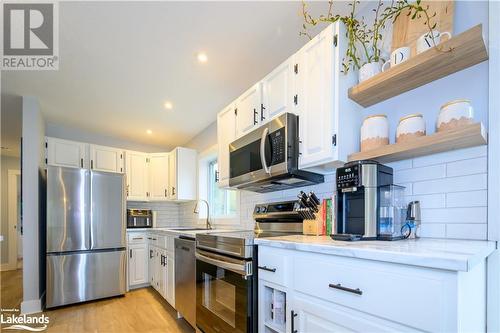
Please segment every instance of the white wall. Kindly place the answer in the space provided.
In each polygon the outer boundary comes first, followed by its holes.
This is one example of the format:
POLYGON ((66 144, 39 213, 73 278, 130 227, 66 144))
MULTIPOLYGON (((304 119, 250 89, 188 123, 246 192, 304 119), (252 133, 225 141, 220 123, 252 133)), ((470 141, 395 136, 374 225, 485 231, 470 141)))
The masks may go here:
POLYGON ((141 144, 136 142, 125 140, 75 128, 52 123, 46 123, 46 136, 69 140, 71 140, 94 144, 119 148, 150 153, 170 151, 173 147, 167 146, 160 146, 141 144))
POLYGON ((40 299, 45 289, 45 264, 43 260, 44 254, 40 249, 44 243, 44 239, 40 239, 40 230, 44 228, 45 217, 43 213, 44 199, 43 177, 44 163, 44 138, 45 134, 44 121, 36 97, 23 97, 22 142, 22 195, 23 205, 22 209, 24 230, 23 241, 23 300, 21 307, 21 313, 41 312, 41 303, 40 299))
POLYGON ((1 233, 5 239, 0 243, 1 247, 0 246, 1 259, 0 264, 4 264, 8 263, 9 250, 9 235, 8 206, 8 170, 20 170, 20 159, 16 157, 0 155, 0 173, 1 194, 0 198, 1 204, 0 208, 1 214, 1 233))

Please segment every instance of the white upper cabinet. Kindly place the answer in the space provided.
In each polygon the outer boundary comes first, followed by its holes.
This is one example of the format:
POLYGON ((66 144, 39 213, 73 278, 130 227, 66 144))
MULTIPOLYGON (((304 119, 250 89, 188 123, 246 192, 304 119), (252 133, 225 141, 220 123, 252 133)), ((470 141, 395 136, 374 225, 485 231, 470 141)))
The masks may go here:
POLYGON ((109 172, 120 173, 124 173, 124 151, 122 150, 110 147, 95 145, 90 145, 90 167, 92 170, 109 172))
POLYGON ((164 201, 169 199, 169 153, 155 153, 149 155, 149 174, 150 176, 149 189, 150 195, 148 199, 158 201, 164 201))
POLYGON ((235 109, 234 105, 230 105, 217 115, 217 131, 218 153, 218 163, 219 179, 218 185, 223 188, 229 186, 229 144, 236 139, 236 126, 235 128, 236 120, 235 109))
POLYGON ((237 135, 239 136, 243 134, 248 132, 260 124, 261 121, 264 117, 262 107, 262 93, 261 84, 257 83, 240 96, 236 101, 236 107, 237 111, 236 124, 237 135))
POLYGON ((88 145, 84 143, 48 137, 47 136, 46 141, 47 165, 60 166, 64 167, 85 168, 89 167, 88 163, 87 152, 88 145))
POLYGON ((197 197, 197 154, 196 150, 182 147, 177 147, 169 154, 169 176, 170 200, 183 201, 195 200, 197 197))
POLYGON ((263 113, 264 121, 267 121, 275 117, 280 114, 287 112, 294 113, 294 96, 293 92, 294 84, 294 69, 298 69, 293 62, 293 56, 287 60, 276 68, 261 81, 263 96, 263 113))
POLYGON ((126 151, 126 167, 127 189, 127 200, 131 200, 144 201, 148 200, 149 195, 148 168, 148 154, 132 151, 126 151))
POLYGON ((296 85, 296 93, 297 111, 299 115, 299 128, 300 150, 299 167, 319 172, 333 171, 333 168, 343 165, 347 160, 347 155, 358 150, 360 118, 361 114, 359 107, 353 102, 348 99, 348 88, 355 84, 356 77, 352 70, 345 76, 342 72, 342 60, 345 53, 345 33, 341 24, 332 24, 306 44, 296 55, 298 70, 296 85))

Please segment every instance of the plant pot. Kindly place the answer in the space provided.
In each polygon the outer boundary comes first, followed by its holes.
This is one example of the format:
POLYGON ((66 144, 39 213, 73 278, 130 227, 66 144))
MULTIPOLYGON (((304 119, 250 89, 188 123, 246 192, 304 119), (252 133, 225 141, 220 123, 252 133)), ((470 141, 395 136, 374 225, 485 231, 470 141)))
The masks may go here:
POLYGON ((360 83, 372 77, 381 72, 381 66, 379 62, 370 62, 372 63, 367 63, 362 66, 359 70, 358 75, 358 79, 359 83, 360 83))

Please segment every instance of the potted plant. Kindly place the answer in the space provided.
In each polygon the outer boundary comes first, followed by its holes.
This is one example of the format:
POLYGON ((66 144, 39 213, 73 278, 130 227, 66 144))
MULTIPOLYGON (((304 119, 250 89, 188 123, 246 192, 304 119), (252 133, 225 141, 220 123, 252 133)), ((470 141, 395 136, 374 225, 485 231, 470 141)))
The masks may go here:
POLYGON ((308 27, 317 25, 321 23, 334 23, 338 21, 342 22, 346 26, 347 47, 346 54, 343 60, 343 72, 347 73, 350 69, 359 70, 359 83, 377 74, 381 71, 381 62, 385 61, 381 57, 382 34, 388 21, 392 23, 403 13, 411 17, 411 19, 417 19, 424 18, 424 24, 428 26, 431 37, 436 24, 432 24, 431 19, 437 14, 429 15, 427 11, 428 7, 421 6, 421 0, 412 1, 410 0, 400 0, 392 1, 390 5, 384 5, 383 1, 379 0, 375 8, 372 9, 374 16, 373 22, 369 25, 365 22, 365 17, 358 18, 356 8, 360 1, 356 0, 349 4, 351 8, 349 15, 343 16, 333 13, 333 0, 330 0, 327 15, 321 15, 317 18, 312 17, 308 12, 307 5, 303 0, 302 5, 302 13, 304 20, 303 29, 299 34, 311 37, 308 32, 308 27))

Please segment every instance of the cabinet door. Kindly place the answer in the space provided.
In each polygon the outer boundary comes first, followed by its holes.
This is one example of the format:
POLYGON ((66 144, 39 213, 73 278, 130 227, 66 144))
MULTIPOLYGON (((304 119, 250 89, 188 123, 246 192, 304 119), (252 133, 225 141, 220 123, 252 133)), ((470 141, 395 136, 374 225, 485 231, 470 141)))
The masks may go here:
POLYGON ((163 260, 162 268, 161 273, 161 281, 162 279, 161 288, 161 292, 160 292, 163 297, 163 298, 167 300, 168 296, 168 258, 166 250, 162 250, 163 260))
POLYGON ((48 137, 46 139, 47 161, 48 165, 79 168, 89 168, 88 162, 87 153, 88 144, 84 143, 48 137))
POLYGON ((174 307, 175 307, 175 263, 174 259, 173 254, 168 254, 167 265, 167 275, 166 294, 166 298, 169 303, 174 307))
POLYGON ((122 150, 110 147, 95 145, 90 145, 90 168, 97 171, 101 171, 119 173, 123 173, 124 169, 124 151, 122 150))
POLYGON ((269 120, 280 114, 287 112, 294 113, 294 99, 293 95, 294 73, 294 66, 293 57, 292 57, 280 65, 269 74, 262 80, 263 104, 264 109, 262 111, 261 120, 269 120))
POLYGON ((160 291, 161 275, 161 258, 160 249, 159 249, 155 247, 154 250, 154 266, 153 270, 154 280, 153 288, 158 291, 160 291))
POLYGON ((177 199, 177 157, 178 153, 176 148, 170 152, 169 159, 169 176, 168 180, 169 186, 169 197, 172 201, 177 199))
POLYGON ((261 88, 261 84, 257 83, 237 99, 236 104, 237 113, 236 122, 236 128, 238 136, 243 134, 251 130, 255 127, 259 125, 260 121, 260 111, 262 100, 261 88))
POLYGON ((299 136, 301 141, 300 150, 299 167, 315 166, 326 160, 330 160, 335 150, 333 137, 334 125, 335 120, 333 106, 334 91, 333 58, 334 54, 333 31, 334 24, 316 36, 301 49, 297 55, 299 62, 297 81, 297 100, 299 117, 299 136))
POLYGON ((148 271, 147 246, 146 242, 141 244, 134 244, 129 246, 129 285, 132 286, 149 282, 148 281, 148 271))
POLYGON ((126 151, 126 167, 127 189, 127 200, 133 200, 144 201, 148 199, 148 159, 148 155, 140 152, 126 151))
POLYGON ((235 106, 231 104, 218 114, 217 119, 218 159, 218 177, 219 181, 218 183, 219 187, 229 187, 229 145, 236 137, 236 129, 235 127, 236 123, 235 106))
POLYGON ((149 159, 149 171, 150 179, 149 186, 150 194, 149 199, 156 201, 163 201, 168 200, 169 196, 169 153, 158 153, 156 154, 150 154, 149 159))
POLYGON ((149 282, 153 287, 155 284, 155 277, 154 273, 155 263, 155 247, 151 245, 149 245, 148 248, 148 272, 149 282))
POLYGON ((332 303, 322 301, 318 299, 299 294, 294 292, 292 306, 289 315, 294 331, 304 332, 384 332, 411 331, 411 328, 370 316, 364 313, 332 303), (292 317, 292 310, 295 315, 292 317))

